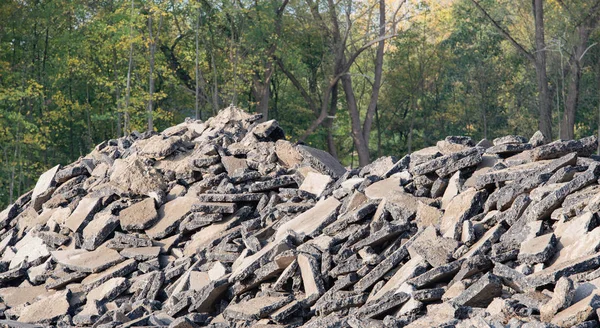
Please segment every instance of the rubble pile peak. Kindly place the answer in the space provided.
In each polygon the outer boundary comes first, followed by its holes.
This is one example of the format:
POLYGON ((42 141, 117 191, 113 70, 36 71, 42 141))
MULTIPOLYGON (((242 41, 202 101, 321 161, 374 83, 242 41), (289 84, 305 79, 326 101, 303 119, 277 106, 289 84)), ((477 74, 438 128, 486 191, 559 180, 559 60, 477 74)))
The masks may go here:
POLYGON ((383 157, 360 169, 347 169, 326 152, 286 141, 285 134, 276 121, 261 122, 261 117, 231 106, 205 122, 190 120, 157 134, 134 134, 98 145, 90 154, 67 166, 56 166, 41 175, 34 188, 0 213, 0 326, 15 327, 59 326, 126 327, 435 327, 597 327, 600 304, 600 229, 597 216, 600 209, 600 163, 594 153, 599 143, 595 137, 545 144, 539 131, 530 139, 515 135, 477 143, 468 137, 454 136, 401 158, 383 157))

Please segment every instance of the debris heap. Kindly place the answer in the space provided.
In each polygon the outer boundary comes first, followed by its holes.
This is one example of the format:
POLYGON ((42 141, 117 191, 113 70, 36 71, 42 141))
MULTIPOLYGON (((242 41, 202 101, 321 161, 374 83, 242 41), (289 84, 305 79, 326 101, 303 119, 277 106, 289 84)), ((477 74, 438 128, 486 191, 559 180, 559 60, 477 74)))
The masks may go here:
POLYGON ((384 157, 361 169, 348 170, 326 152, 288 142, 276 121, 259 122, 260 117, 230 106, 205 122, 190 120, 157 134, 137 134, 100 144, 88 155, 66 167, 56 166, 40 176, 35 188, 0 213, 0 326, 16 327, 53 326, 134 327, 138 326, 195 327, 421 327, 449 326, 466 327, 597 327, 600 304, 600 231, 597 214, 600 209, 600 162, 593 154, 598 145, 595 137, 545 144, 539 131, 529 140, 517 135, 476 143, 469 137, 451 137, 402 158, 384 157))

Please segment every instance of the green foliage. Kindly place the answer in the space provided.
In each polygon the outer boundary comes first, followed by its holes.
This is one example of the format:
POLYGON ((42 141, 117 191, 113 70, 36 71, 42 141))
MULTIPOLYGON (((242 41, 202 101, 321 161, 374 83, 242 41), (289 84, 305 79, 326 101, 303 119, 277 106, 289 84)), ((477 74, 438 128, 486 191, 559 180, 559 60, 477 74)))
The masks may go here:
MULTIPOLYGON (((41 172, 57 163, 67 164, 86 154, 98 143, 135 130, 146 130, 146 110, 149 97, 149 49, 148 16, 153 15, 153 36, 157 39, 155 61, 154 126, 158 131, 195 115, 195 30, 198 23, 200 88, 199 108, 204 119, 232 102, 251 111, 257 111, 256 85, 264 84, 271 66, 269 118, 278 119, 292 141, 298 140, 319 114, 323 95, 333 75, 335 52, 334 42, 324 30, 334 27, 315 24, 314 9, 323 16, 338 15, 348 46, 343 50, 347 56, 377 35, 378 1, 334 1, 335 13, 331 13, 326 1, 290 0, 282 14, 281 32, 277 30, 277 12, 284 0, 234 1, 215 0, 194 2, 179 0, 134 1, 116 0, 94 1, 27 1, 7 0, 0 3, 0 122, 0 207, 32 188, 41 172), (129 106, 125 106, 127 75, 131 46, 133 65, 129 106), (298 88, 275 62, 276 57, 316 105, 312 108, 298 88), (125 116, 130 117, 128 130, 123 132, 125 116)), ((398 25, 397 36, 386 41, 383 81, 369 143, 372 158, 384 155, 401 156, 410 151, 431 145, 448 135, 468 135, 477 140, 509 134, 531 135, 537 128, 537 92, 534 68, 468 0, 408 1, 397 14, 406 16, 398 25)), ((564 64, 577 38, 576 27, 583 14, 592 10, 589 1, 577 0, 568 3, 568 9, 553 1, 545 1, 548 72, 553 101, 554 126, 557 131, 565 101, 563 92, 569 83, 562 74, 564 64)), ((600 33, 594 31, 589 42, 590 48, 584 57, 575 130, 578 137, 597 133, 600 74, 600 33)), ((327 134, 332 133, 338 157, 347 166, 358 162, 351 135, 351 126, 342 86, 337 91, 337 111, 330 129, 324 124, 304 141, 315 147, 327 149, 327 134)), ((532 47, 533 38, 530 3, 526 1, 480 0, 481 4, 524 46, 532 47)), ((375 45, 361 54, 349 69, 362 120, 369 102, 374 77, 375 45)), ((387 1, 387 14, 391 17, 400 1, 387 1)))

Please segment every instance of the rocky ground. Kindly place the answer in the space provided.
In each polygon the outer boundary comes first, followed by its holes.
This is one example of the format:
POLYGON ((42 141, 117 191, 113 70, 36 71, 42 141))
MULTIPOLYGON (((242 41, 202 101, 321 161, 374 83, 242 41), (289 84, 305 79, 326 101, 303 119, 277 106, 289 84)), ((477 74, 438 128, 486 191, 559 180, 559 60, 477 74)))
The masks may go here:
POLYGON ((15 327, 60 326, 126 327, 151 326, 178 327, 521 327, 597 327, 600 304, 600 230, 597 213, 600 209, 600 165, 595 137, 544 144, 538 132, 529 140, 516 135, 476 143, 468 137, 451 137, 399 159, 384 156, 365 168, 347 170, 326 152, 288 142, 276 121, 258 123, 260 117, 230 107, 206 122, 188 121, 157 134, 137 134, 99 144, 93 152, 67 167, 56 166, 40 176, 35 188, 0 213, 0 326, 15 327))

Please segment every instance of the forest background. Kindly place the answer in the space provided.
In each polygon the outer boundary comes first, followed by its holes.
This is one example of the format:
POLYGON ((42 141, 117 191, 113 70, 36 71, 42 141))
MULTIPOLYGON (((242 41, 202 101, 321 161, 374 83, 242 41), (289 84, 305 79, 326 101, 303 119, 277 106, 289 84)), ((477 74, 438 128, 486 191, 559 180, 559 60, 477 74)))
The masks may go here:
POLYGON ((600 122, 600 35, 599 30, 600 0, 199 0, 0 0, 0 204, 1 208, 32 187, 40 173, 57 163, 67 164, 88 153, 99 142, 136 131, 161 130, 191 116, 204 120, 230 104, 264 115, 265 119, 278 119, 291 141, 300 141, 328 151, 346 165, 356 167, 384 155, 400 156, 433 144, 448 135, 467 135, 477 140, 511 134, 530 136, 539 129, 548 140, 577 138, 597 133, 600 122))

